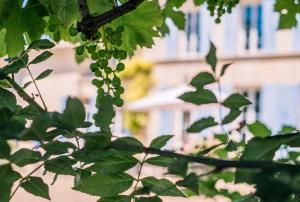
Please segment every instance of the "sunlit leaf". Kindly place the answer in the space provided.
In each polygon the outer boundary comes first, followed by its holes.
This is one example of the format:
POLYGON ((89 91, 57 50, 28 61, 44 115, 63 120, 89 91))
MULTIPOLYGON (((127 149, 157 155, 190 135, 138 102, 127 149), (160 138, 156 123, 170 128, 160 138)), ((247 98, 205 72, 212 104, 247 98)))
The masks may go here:
POLYGON ((212 127, 218 125, 218 124, 213 117, 206 117, 208 118, 203 118, 193 123, 187 130, 187 132, 192 133, 198 133, 210 127, 212 127))
POLYGON ((213 72, 217 71, 216 70, 217 62, 216 52, 216 48, 215 46, 211 41, 210 45, 210 49, 206 57, 206 62, 210 65, 213 72))
POLYGON ((194 103, 192 104, 200 105, 205 104, 216 103, 218 102, 216 97, 212 91, 205 89, 198 89, 197 91, 184 93, 183 95, 179 96, 179 99, 183 100, 185 102, 194 103))
POLYGON ((161 136, 160 136, 156 138, 151 142, 150 146, 151 148, 160 149, 166 145, 169 140, 174 136, 170 135, 163 135, 161 136))
POLYGON ((257 121, 251 124, 248 124, 247 127, 252 134, 256 137, 266 137, 271 135, 272 133, 272 132, 266 125, 259 121, 257 121))
POLYGON ((240 94, 236 93, 231 95, 223 102, 223 104, 224 106, 229 108, 232 109, 240 109, 242 107, 250 105, 251 103, 246 97, 240 94))
POLYGON ((215 78, 214 77, 211 73, 207 72, 202 72, 200 73, 194 77, 190 83, 193 86, 197 88, 201 88, 206 85, 209 84, 216 82, 215 78))

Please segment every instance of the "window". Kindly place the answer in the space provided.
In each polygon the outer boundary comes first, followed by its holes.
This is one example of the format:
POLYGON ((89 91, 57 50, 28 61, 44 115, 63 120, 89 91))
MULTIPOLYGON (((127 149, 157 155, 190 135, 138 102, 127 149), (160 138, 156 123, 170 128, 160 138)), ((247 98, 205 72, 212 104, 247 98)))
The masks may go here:
POLYGON ((199 11, 191 13, 192 12, 187 13, 186 18, 186 41, 187 43, 186 48, 187 52, 198 52, 198 54, 201 50, 201 16, 199 11), (196 39, 196 46, 193 46, 194 44, 193 38, 194 39, 196 39))
POLYGON ((256 47, 258 49, 262 49, 263 45, 263 12, 262 5, 261 4, 257 5, 246 5, 243 11, 244 20, 245 38, 245 49, 247 50, 251 49, 251 46, 252 38, 255 38, 252 33, 253 28, 256 31, 254 32, 257 36, 256 37, 257 38, 256 47))
POLYGON ((242 117, 243 119, 243 121, 252 122, 252 121, 260 119, 261 111, 261 90, 259 89, 252 89, 250 90, 244 90, 242 94, 248 98, 252 103, 249 107, 245 108, 244 108, 242 117))
POLYGON ((183 129, 182 133, 183 131, 182 139, 183 143, 186 143, 188 139, 188 135, 186 131, 186 130, 190 125, 191 124, 190 121, 191 123, 190 118, 190 112, 188 111, 184 111, 183 114, 183 129))

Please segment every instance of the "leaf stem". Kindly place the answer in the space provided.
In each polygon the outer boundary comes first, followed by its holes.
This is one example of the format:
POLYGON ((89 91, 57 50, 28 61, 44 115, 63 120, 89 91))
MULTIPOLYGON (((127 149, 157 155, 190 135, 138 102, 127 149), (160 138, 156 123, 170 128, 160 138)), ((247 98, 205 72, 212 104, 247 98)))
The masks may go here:
POLYGON ((138 173, 137 180, 136 178, 136 183, 134 187, 133 193, 136 191, 138 184, 140 181, 140 179, 142 171, 143 166, 148 155, 147 152, 144 156, 144 157, 140 163, 140 167, 138 173))
POLYGON ((40 91, 32 74, 28 66, 26 66, 26 68, 33 82, 38 93, 44 107, 45 111, 49 111, 47 109, 47 107, 40 91))

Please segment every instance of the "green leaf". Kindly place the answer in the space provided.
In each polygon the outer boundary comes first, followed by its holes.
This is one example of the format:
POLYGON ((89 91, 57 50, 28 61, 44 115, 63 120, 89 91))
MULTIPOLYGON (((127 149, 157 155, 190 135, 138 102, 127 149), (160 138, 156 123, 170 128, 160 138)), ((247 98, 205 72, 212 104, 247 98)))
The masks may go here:
POLYGON ((6 35, 5 39, 6 43, 6 51, 9 56, 15 56, 19 54, 23 50, 25 45, 26 45, 25 40, 24 34, 26 34, 31 41, 40 39, 40 37, 44 34, 44 30, 46 25, 44 18, 48 13, 38 0, 29 0, 25 7, 24 7, 16 1, 9 1, 8 11, 5 17, 5 21, 3 22, 3 26, 6 30, 6 35))
POLYGON ((85 120, 85 111, 84 107, 80 101, 78 99, 69 97, 67 100, 66 107, 61 117, 60 122, 66 127, 71 129, 75 129, 80 127, 84 122, 85 120))
POLYGON ((73 143, 67 142, 62 142, 55 140, 57 141, 50 142, 46 144, 41 145, 42 148, 47 151, 48 154, 53 155, 57 155, 61 154, 68 153, 68 150, 71 149, 75 150, 77 148, 73 143))
POLYGON ((206 1, 204 0, 194 0, 194 4, 197 5, 201 5, 206 1))
POLYGON ((242 107, 250 105, 251 103, 246 97, 237 93, 230 95, 223 103, 224 106, 231 109, 240 109, 242 107))
POLYGON ((88 8, 89 6, 89 11, 91 14, 92 15, 99 15, 106 12, 110 10, 114 7, 114 2, 110 0, 87 0, 88 8))
POLYGON ((1 108, 0 111, 0 121, 1 125, 3 125, 9 123, 9 122, 12 118, 13 117, 13 113, 7 108, 1 108))
POLYGON ((275 4, 275 11, 279 12, 280 13, 279 28, 280 29, 285 29, 295 27, 298 25, 296 16, 300 13, 300 6, 296 1, 292 0, 277 0, 275 4))
POLYGON ((109 95, 105 95, 98 100, 97 107, 98 111, 93 117, 95 121, 95 125, 99 127, 100 127, 101 131, 105 132, 110 133, 110 126, 112 123, 112 119, 113 119, 115 115, 115 111, 113 107, 113 98, 109 95))
POLYGON ((183 30, 185 29, 185 14, 181 11, 178 9, 187 1, 185 0, 167 0, 164 9, 162 10, 162 14, 164 18, 164 21, 162 26, 161 29, 163 35, 170 32, 167 26, 166 21, 167 18, 171 19, 178 29, 183 30))
POLYGON ((217 139, 221 142, 225 144, 226 144, 228 140, 228 136, 225 134, 216 134, 215 137, 217 139))
POLYGON ((174 136, 171 135, 164 135, 160 136, 156 138, 153 140, 152 141, 150 145, 150 148, 160 149, 166 145, 169 140, 174 136))
POLYGON ((0 191, 0 201, 7 202, 10 200, 10 196, 11 190, 12 187, 14 182, 21 178, 21 175, 12 169, 10 164, 3 164, 5 165, 0 165, 0 182, 1 186, 0 191))
POLYGON ((221 144, 214 145, 210 147, 203 149, 198 152, 197 151, 197 156, 203 156, 209 153, 220 146, 224 144, 225 143, 219 143, 221 144))
POLYGON ((50 41, 46 39, 40 39, 42 40, 37 40, 32 42, 29 46, 28 49, 41 50, 54 48, 53 47, 56 45, 50 41))
POLYGON ((92 195, 104 197, 109 197, 114 196, 125 191, 130 188, 134 180, 134 178, 127 174, 122 174, 106 175, 100 174, 98 173, 88 178, 79 185, 73 188, 75 190, 92 195))
POLYGON ((126 151, 126 153, 140 153, 144 151, 144 147, 142 143, 137 140, 136 138, 130 137, 122 137, 124 138, 119 138, 112 143, 113 144, 119 145, 123 145, 127 147, 130 147, 131 145, 136 147, 138 148, 133 148, 132 151, 126 151))
POLYGON ((169 165, 168 166, 168 174, 171 174, 181 176, 183 177, 186 176, 188 167, 188 161, 184 159, 176 159, 169 165))
POLYGON ((176 182, 176 185, 179 186, 191 189, 193 191, 197 194, 199 194, 199 192, 198 177, 195 173, 191 173, 182 180, 176 182))
POLYGON ((237 144, 231 140, 230 140, 227 145, 225 149, 228 151, 235 151, 239 148, 237 148, 237 144))
POLYGON ((150 191, 158 195, 163 196, 172 196, 181 197, 185 197, 183 193, 179 190, 177 188, 175 184, 174 184, 170 181, 166 179, 159 179, 152 177, 147 177, 141 180, 141 181, 144 187, 146 187, 150 189, 150 191))
POLYGON ((21 183, 21 187, 25 189, 28 192, 36 196, 39 196, 46 199, 50 200, 49 191, 48 185, 44 183, 42 179, 39 177, 34 177, 32 176, 28 178, 27 177, 26 181, 25 181, 21 183))
POLYGON ((159 166, 163 167, 167 167, 172 164, 175 160, 172 158, 160 156, 156 156, 158 157, 153 157, 146 160, 145 162, 151 165, 159 166))
POLYGON ((79 160, 83 162, 93 163, 103 159, 103 155, 105 154, 103 151, 105 147, 109 145, 111 142, 111 137, 107 135, 102 133, 97 132, 95 133, 87 133, 82 137, 85 139, 85 143, 84 147, 80 150, 75 152, 73 152, 72 156, 77 160, 79 160))
POLYGON ((208 118, 203 118, 193 123, 187 130, 187 132, 192 133, 198 133, 210 127, 212 127, 218 125, 218 124, 213 117, 206 117, 208 118))
POLYGON ((118 173, 129 170, 131 168, 135 166, 139 161, 135 158, 129 155, 124 155, 118 154, 116 155, 110 156, 94 164, 88 168, 87 167, 88 170, 98 172, 104 174, 111 174, 118 173))
POLYGON ((93 172, 82 169, 78 169, 75 171, 74 186, 78 186, 80 184, 92 175, 92 173, 93 172))
POLYGON ((44 71, 35 78, 35 80, 40 80, 45 78, 49 76, 53 71, 53 70, 48 69, 44 71))
POLYGON ((32 81, 28 81, 30 82, 26 82, 23 87, 23 89, 27 88, 31 83, 32 85, 32 81))
POLYGON ((226 115, 222 121, 222 123, 223 125, 228 124, 232 122, 237 118, 239 117, 242 112, 241 110, 237 109, 230 109, 230 112, 226 115))
POLYGON ((230 65, 231 67, 232 63, 227 64, 223 65, 223 67, 222 67, 220 76, 222 77, 225 73, 226 71, 229 67, 230 65))
MULTIPOLYGON (((6 50, 5 39, 6 31, 5 29, 1 29, 0 27, 0 57, 2 57, 6 55, 6 50)), ((1 9, 0 12, 1 14, 1 9)), ((1 15, 0 17, 1 19, 1 15)))
POLYGON ((20 149, 11 156, 10 161, 19 166, 22 167, 26 165, 36 163, 42 160, 42 157, 40 152, 29 150, 31 149, 20 149))
POLYGON ((190 84, 195 87, 197 88, 201 88, 206 85, 209 84, 216 82, 216 81, 214 77, 211 73, 207 72, 202 72, 200 73, 193 78, 190 84))
MULTIPOLYGON (((300 145, 300 135, 296 134, 292 134, 290 135, 283 135, 269 136, 264 138, 256 137, 250 140, 246 146, 242 155, 241 160, 251 160, 270 161, 274 159, 275 153, 280 147, 282 145, 287 145, 293 147, 299 147, 300 145)), ((238 169, 236 173, 236 182, 242 182, 253 183, 253 176, 259 171, 252 169, 238 169)))
POLYGON ((66 156, 62 156, 49 160, 45 161, 45 165, 44 166, 46 170, 57 174, 66 175, 74 175, 75 173, 74 169, 72 167, 76 162, 75 160, 71 159, 66 156))
POLYGON ((7 65, 0 70, 0 72, 4 74, 5 75, 11 74, 14 73, 18 73, 19 70, 26 67, 28 62, 28 56, 29 58, 28 54, 25 54, 17 58, 13 59, 9 65, 7 65))
POLYGON ((259 121, 257 121, 251 124, 248 124, 247 127, 252 134, 256 137, 266 137, 272 135, 272 132, 266 125, 259 121))
POLYGON ((17 104, 16 98, 14 94, 7 90, 2 88, 0 88, 0 109, 3 108, 7 108, 12 112, 14 112, 16 110, 17 104))
POLYGON ((52 1, 48 3, 51 4, 51 8, 52 8, 54 13, 63 24, 65 27, 69 27, 73 21, 80 20, 80 15, 78 7, 77 0, 52 0, 52 1))
POLYGON ((155 197, 139 197, 134 200, 137 202, 162 202, 162 200, 157 196, 153 196, 155 197))
POLYGON ((157 1, 152 1, 146 0, 135 10, 119 18, 112 22, 111 26, 115 29, 119 26, 124 26, 125 29, 123 33, 122 38, 123 43, 120 48, 127 51, 131 55, 133 54, 134 50, 136 50, 138 46, 143 47, 151 48, 154 44, 154 37, 159 37, 159 33, 157 28, 159 28, 162 24, 162 17, 160 8, 157 1), (145 19, 147 19, 147 23, 145 23, 145 19))
POLYGON ((43 53, 39 55, 30 62, 30 64, 37 64, 46 60, 52 56, 54 54, 48 51, 44 51, 43 53))
POLYGON ((7 142, 7 141, 1 138, 0 139, 0 159, 5 159, 9 158, 10 153, 11 149, 10 151, 10 147, 7 142))
POLYGON ((280 131, 280 133, 285 134, 285 133, 289 133, 298 131, 295 127, 287 125, 283 125, 280 131))
POLYGON ((210 43, 210 49, 206 57, 206 62, 210 65, 213 72, 217 71, 216 70, 217 60, 216 53, 216 49, 215 45, 211 42, 210 43))
POLYGON ((131 197, 129 196, 121 195, 117 195, 119 196, 108 197, 104 197, 97 201, 98 202, 129 202, 131 201, 131 197))
POLYGON ((205 89, 198 89, 197 91, 184 93, 183 95, 179 96, 179 99, 184 100, 182 101, 192 103, 198 105, 214 103, 218 103, 217 99, 213 92, 209 90, 205 89))

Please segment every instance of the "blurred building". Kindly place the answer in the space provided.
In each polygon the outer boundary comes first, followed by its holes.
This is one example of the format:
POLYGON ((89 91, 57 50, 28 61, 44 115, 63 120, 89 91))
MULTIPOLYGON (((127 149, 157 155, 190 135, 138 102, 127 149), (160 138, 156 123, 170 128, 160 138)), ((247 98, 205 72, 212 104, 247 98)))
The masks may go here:
POLYGON ((218 50, 219 66, 228 63, 233 63, 222 80, 223 97, 237 91, 247 96, 253 103, 240 118, 251 122, 258 118, 268 125, 275 133, 285 124, 296 126, 300 126, 300 26, 290 30, 278 30, 279 16, 274 10, 274 0, 248 1, 244 0, 233 12, 222 17, 222 24, 214 24, 214 18, 210 16, 205 5, 195 8, 190 1, 184 6, 184 10, 187 14, 185 31, 179 31, 169 19, 170 34, 164 39, 159 39, 153 49, 140 51, 142 55, 156 64, 152 74, 155 82, 151 95, 130 104, 129 108, 135 111, 147 111, 150 115, 147 137, 149 141, 160 134, 176 134, 172 145, 176 148, 197 143, 197 139, 210 134, 211 130, 204 131, 197 135, 187 135, 184 130, 194 121, 206 116, 211 115, 218 117, 218 111, 216 106, 210 105, 199 107, 189 105, 179 101, 176 97, 189 90, 188 83, 198 72, 210 70, 204 60, 209 48, 209 41, 213 41, 218 50))
MULTIPOLYGON (((126 103, 125 108, 137 112, 146 112, 150 115, 145 140, 148 144, 153 138, 163 134, 175 134, 175 139, 169 146, 173 148, 180 148, 185 145, 196 144, 198 139, 211 134, 211 130, 204 131, 200 134, 189 135, 184 131, 192 122, 205 116, 212 115, 218 118, 218 111, 216 105, 208 105, 199 107, 181 102, 177 97, 192 88, 188 86, 189 81, 198 73, 202 71, 209 71, 209 66, 203 61, 209 48, 209 41, 213 41, 218 50, 219 67, 227 63, 233 63, 222 80, 222 97, 226 98, 230 93, 237 91, 248 96, 253 103, 240 118, 250 121, 259 119, 267 124, 276 132, 284 124, 300 126, 300 26, 290 30, 278 30, 279 15, 273 10, 275 0, 264 0, 258 1, 242 0, 239 6, 235 8, 231 14, 225 14, 222 18, 222 23, 216 24, 204 5, 196 8, 189 0, 182 9, 187 13, 185 30, 180 32, 169 19, 170 32, 165 39, 156 39, 156 45, 151 49, 145 49, 138 51, 137 55, 156 64, 152 73, 153 86, 150 95, 131 103, 126 103)), ((96 88, 90 84, 92 76, 88 67, 91 62, 87 60, 80 64, 76 63, 74 52, 74 46, 66 43, 60 43, 53 51, 53 57, 41 64, 30 66, 32 73, 37 75, 45 69, 54 69, 53 74, 47 78, 37 82, 50 110, 63 110, 67 96, 76 96, 81 98, 85 105, 90 119, 96 110, 94 106, 96 93, 96 88)), ((120 135, 129 135, 123 124, 122 109, 117 109, 117 115, 114 121, 113 131, 120 135)), ((20 82, 25 83, 31 79, 24 70, 17 78, 20 82)), ((32 85, 25 89, 30 93, 35 93, 35 89, 32 85)), ((31 57, 39 54, 35 53, 31 57)), ((214 90, 214 86, 209 87, 214 90)))

